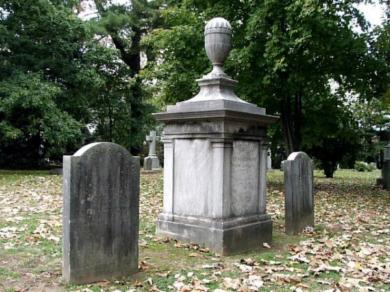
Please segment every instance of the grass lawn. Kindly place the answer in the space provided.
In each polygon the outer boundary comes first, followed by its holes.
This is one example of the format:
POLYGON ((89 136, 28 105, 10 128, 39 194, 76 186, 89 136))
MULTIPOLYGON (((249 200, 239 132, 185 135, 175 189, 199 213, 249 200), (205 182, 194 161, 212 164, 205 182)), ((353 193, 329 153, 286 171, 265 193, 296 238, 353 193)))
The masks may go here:
POLYGON ((273 242, 269 243, 269 248, 259 245, 259 249, 254 252, 221 258, 198 246, 155 237, 155 220, 162 206, 162 188, 163 182, 161 174, 141 174, 140 231, 140 272, 130 277, 114 281, 105 281, 85 286, 69 286, 64 284, 61 278, 61 233, 62 177, 42 172, 26 172, 0 171, 0 291, 78 291, 258 291, 366 291, 390 291, 390 193, 375 187, 375 181, 380 172, 361 173, 350 170, 338 170, 333 179, 327 179, 319 172, 315 172, 315 229, 299 236, 285 236, 284 227, 283 172, 276 170, 268 172, 268 210, 274 221, 273 242))

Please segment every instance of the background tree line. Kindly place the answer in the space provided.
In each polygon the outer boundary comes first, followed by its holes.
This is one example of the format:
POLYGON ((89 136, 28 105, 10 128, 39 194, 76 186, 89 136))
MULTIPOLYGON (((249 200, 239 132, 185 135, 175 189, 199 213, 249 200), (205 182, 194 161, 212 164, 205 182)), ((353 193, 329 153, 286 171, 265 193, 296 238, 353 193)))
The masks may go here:
POLYGON ((226 65, 226 71, 239 82, 237 94, 244 99, 266 108, 268 113, 280 115, 281 121, 271 129, 269 134, 273 153, 288 153, 299 150, 305 151, 317 159, 328 176, 332 176, 338 162, 350 167, 356 159, 373 160, 376 153, 374 135, 386 136, 388 129, 390 89, 390 38, 389 9, 382 26, 372 29, 355 5, 364 1, 264 0, 233 1, 229 0, 133 0, 121 5, 108 0, 93 0, 97 15, 89 20, 82 20, 77 15, 82 9, 83 1, 49 0, 0 0, 0 138, 0 166, 36 166, 42 164, 45 158, 58 159, 64 153, 73 151, 82 144, 95 140, 113 141, 121 144, 138 154, 145 132, 154 122, 149 113, 165 106, 192 97, 198 90, 195 80, 211 69, 203 48, 203 30, 205 22, 215 16, 227 17, 233 27, 233 49, 226 65))

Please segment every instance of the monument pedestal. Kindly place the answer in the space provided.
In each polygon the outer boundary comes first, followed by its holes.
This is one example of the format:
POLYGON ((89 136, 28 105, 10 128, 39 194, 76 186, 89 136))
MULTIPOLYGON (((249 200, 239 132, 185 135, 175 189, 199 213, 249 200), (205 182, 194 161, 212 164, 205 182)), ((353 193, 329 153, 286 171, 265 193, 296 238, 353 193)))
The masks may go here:
POLYGON ((145 158, 144 159, 144 169, 147 170, 151 171, 156 170, 160 170, 160 164, 159 160, 157 156, 149 156, 145 158))
POLYGON ((272 238, 272 222, 270 216, 266 214, 266 167, 267 157, 266 128, 268 124, 274 122, 276 118, 265 114, 265 110, 245 102, 215 100, 217 101, 190 101, 179 103, 173 107, 169 107, 167 112, 155 114, 156 118, 166 124, 163 137, 164 147, 164 202, 163 213, 158 217, 157 228, 158 234, 202 245, 217 253, 224 255, 260 247, 263 242, 270 242, 272 238))
POLYGON ((163 213, 159 215, 157 226, 158 234, 206 246, 212 251, 224 255, 257 248, 264 242, 270 242, 272 238, 272 221, 266 213, 266 170, 267 156, 266 133, 267 126, 276 121, 277 117, 266 115, 265 109, 246 102, 236 96, 233 89, 237 83, 223 72, 222 65, 230 50, 231 26, 224 18, 214 18, 205 27, 205 42, 206 52, 213 65, 213 70, 198 81, 201 90, 194 98, 168 107, 166 112, 154 114, 157 119, 165 124, 162 140, 164 144, 164 194, 163 213))
POLYGON ((232 254, 261 247, 263 242, 272 242, 272 221, 268 215, 247 217, 240 217, 229 219, 194 218, 183 216, 179 216, 168 214, 160 214, 157 224, 157 233, 163 235, 183 241, 197 243, 208 248, 215 253, 222 255, 232 254))

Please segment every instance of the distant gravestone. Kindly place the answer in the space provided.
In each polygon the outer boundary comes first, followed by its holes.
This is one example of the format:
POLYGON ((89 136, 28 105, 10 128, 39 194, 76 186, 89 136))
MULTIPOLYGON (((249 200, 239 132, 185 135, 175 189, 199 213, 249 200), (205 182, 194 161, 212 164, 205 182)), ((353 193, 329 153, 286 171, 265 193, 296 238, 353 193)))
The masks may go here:
POLYGON ((272 158, 271 151, 272 150, 268 149, 267 154, 267 169, 272 169, 272 158))
POLYGON ((314 226, 314 208, 313 185, 313 162, 305 152, 294 152, 289 155, 288 159, 283 162, 285 190, 285 226, 287 234, 296 234, 302 231, 306 226, 314 226))
POLYGON ((282 160, 280 166, 280 170, 283 171, 284 169, 284 164, 286 160, 282 160))
POLYGON ((79 284, 93 282, 113 277, 125 276, 138 271, 138 239, 139 217, 139 178, 140 166, 138 157, 132 157, 128 151, 117 144, 103 142, 90 144, 83 147, 72 156, 64 156, 63 160, 64 192, 63 231, 63 275, 66 281, 79 284))
POLYGON ((148 170, 148 171, 152 170, 156 170, 160 169, 160 163, 158 157, 156 153, 156 147, 157 139, 160 138, 156 135, 156 131, 150 131, 150 135, 146 136, 146 140, 149 144, 149 151, 148 155, 144 160, 144 170, 148 170))

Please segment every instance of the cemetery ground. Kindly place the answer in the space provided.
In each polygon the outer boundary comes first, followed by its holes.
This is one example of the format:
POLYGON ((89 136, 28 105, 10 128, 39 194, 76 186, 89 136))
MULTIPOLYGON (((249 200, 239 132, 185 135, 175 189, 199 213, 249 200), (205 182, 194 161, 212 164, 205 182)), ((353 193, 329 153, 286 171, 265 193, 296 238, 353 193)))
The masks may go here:
POLYGON ((268 211, 274 222, 273 242, 260 244, 258 251, 227 257, 220 257, 198 246, 155 237, 155 220, 162 206, 162 187, 163 181, 161 173, 153 174, 141 174, 140 215, 140 272, 130 277, 114 281, 104 281, 89 285, 77 286, 65 285, 61 278, 61 235, 62 177, 39 171, 33 172, 0 171, 0 291, 59 291, 66 290, 77 291, 215 291, 289 291, 320 291, 336 289, 343 291, 390 291, 390 193, 374 186, 380 171, 361 173, 350 170, 338 170, 333 179, 325 179, 321 172, 315 171, 315 229, 296 236, 284 235, 284 212, 283 173, 278 170, 268 172, 268 211))

